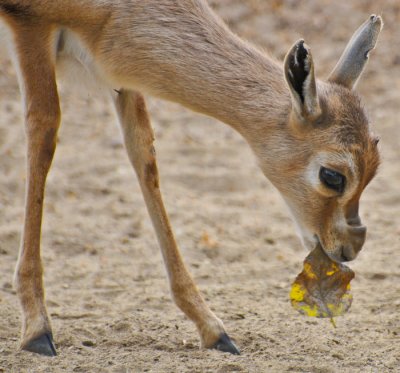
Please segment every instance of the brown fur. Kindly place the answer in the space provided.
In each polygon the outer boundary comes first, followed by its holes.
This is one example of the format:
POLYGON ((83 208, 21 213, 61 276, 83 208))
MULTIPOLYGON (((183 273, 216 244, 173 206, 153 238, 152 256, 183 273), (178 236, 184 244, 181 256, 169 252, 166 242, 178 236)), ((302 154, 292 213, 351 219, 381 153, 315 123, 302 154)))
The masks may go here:
POLYGON ((56 61, 66 55, 77 60, 112 92, 130 161, 136 171, 147 207, 155 229, 168 273, 173 297, 176 303, 197 326, 203 347, 213 347, 224 332, 223 324, 211 311, 198 291, 182 260, 162 201, 153 141, 154 137, 143 97, 139 91, 173 101, 227 123, 241 134, 253 149, 262 170, 283 195, 300 227, 305 245, 313 247, 319 240, 325 250, 334 260, 353 259, 361 248, 365 238, 365 230, 358 216, 358 203, 362 191, 375 173, 379 163, 376 141, 369 131, 369 124, 356 94, 351 90, 365 65, 365 56, 375 44, 381 25, 380 17, 371 17, 360 29, 359 36, 354 37, 349 46, 350 53, 355 44, 360 54, 345 53, 330 82, 316 81, 310 49, 301 41, 296 43, 286 57, 283 70, 278 63, 232 33, 203 0, 102 0, 0 0, 0 15, 11 30, 24 103, 28 145, 28 172, 25 223, 19 260, 16 271, 16 285, 24 316, 21 347, 26 348, 37 336, 52 332, 44 301, 40 255, 40 232, 45 182, 54 152, 60 113, 54 70, 56 61), (346 176, 346 190, 340 195, 323 185, 317 178, 320 166, 332 168, 346 176), (121 88, 116 94, 111 88, 121 88))

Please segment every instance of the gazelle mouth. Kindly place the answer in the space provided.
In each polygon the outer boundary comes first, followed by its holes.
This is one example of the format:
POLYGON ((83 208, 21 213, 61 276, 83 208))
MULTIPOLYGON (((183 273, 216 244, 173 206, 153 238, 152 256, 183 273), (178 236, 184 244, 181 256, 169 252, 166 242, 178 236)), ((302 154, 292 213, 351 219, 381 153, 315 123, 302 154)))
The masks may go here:
POLYGON ((322 244, 320 239, 318 235, 316 233, 314 236, 316 243, 315 248, 319 245, 325 254, 333 261, 339 263, 348 262, 352 260, 348 258, 344 255, 344 250, 341 250, 340 257, 336 256, 335 254, 329 253, 326 251, 324 245, 322 244))

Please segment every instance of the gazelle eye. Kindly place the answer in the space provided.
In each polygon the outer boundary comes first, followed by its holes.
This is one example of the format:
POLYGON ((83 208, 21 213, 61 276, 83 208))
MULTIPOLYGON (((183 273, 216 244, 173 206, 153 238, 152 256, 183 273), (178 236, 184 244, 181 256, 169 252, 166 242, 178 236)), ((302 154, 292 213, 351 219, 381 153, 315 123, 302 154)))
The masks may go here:
POLYGON ((322 183, 327 187, 339 193, 343 193, 343 192, 345 188, 346 178, 341 174, 340 173, 330 169, 324 167, 320 167, 319 177, 322 183))

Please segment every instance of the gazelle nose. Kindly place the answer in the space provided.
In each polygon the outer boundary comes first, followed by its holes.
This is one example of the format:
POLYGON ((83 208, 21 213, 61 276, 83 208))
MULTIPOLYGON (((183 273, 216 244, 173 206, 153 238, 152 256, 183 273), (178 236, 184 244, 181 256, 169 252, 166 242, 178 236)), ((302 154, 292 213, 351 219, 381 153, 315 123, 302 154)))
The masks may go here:
POLYGON ((350 238, 352 243, 353 249, 357 254, 361 249, 365 241, 367 228, 362 225, 358 225, 360 226, 350 226, 349 229, 350 238))
POLYGON ((358 227, 363 227, 361 221, 360 217, 357 215, 356 215, 349 218, 347 220, 347 224, 351 226, 358 227))
POLYGON ((348 226, 348 234, 347 243, 340 247, 339 254, 336 255, 338 262, 345 262, 350 261, 355 259, 363 246, 366 238, 366 234, 367 228, 364 226, 361 225, 357 226, 348 226))

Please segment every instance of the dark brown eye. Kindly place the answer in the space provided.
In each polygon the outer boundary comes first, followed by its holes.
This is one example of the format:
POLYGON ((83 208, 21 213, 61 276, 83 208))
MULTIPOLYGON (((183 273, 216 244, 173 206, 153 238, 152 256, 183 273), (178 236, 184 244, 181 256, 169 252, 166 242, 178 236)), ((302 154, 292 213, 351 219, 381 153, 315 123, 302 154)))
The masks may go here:
POLYGON ((319 177, 322 183, 327 187, 339 193, 343 193, 343 192, 345 188, 346 179, 343 175, 336 171, 323 167, 321 167, 320 170, 319 177))

